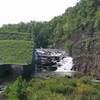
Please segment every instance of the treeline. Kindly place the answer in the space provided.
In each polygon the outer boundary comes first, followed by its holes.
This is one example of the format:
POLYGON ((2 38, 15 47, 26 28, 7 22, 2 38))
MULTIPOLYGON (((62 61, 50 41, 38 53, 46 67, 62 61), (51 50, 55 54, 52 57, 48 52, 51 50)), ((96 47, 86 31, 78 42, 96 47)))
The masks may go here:
POLYGON ((74 34, 76 32, 87 31, 91 32, 95 31, 99 31, 100 29, 100 0, 79 0, 81 1, 77 3, 76 6, 68 8, 65 12, 65 13, 60 16, 55 17, 51 20, 48 22, 40 22, 32 21, 27 23, 21 22, 19 24, 15 24, 3 25, 0 29, 0 31, 13 32, 24 32, 28 34, 31 33, 31 38, 33 38, 33 41, 35 45, 35 47, 57 47, 57 44, 59 48, 60 47, 69 48, 71 43, 71 41, 70 39, 72 34, 74 34))

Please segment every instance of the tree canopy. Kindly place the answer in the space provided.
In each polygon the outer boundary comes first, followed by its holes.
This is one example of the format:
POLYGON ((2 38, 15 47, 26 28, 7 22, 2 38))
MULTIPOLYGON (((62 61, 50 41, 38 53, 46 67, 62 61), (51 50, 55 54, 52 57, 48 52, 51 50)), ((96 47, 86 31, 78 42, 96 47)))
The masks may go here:
POLYGON ((0 31, 7 31, 14 32, 12 31, 19 32, 23 32, 31 33, 34 41, 35 47, 55 47, 59 42, 63 47, 65 43, 70 40, 71 34, 74 34, 76 30, 77 31, 82 31, 86 30, 91 31, 91 30, 98 31, 100 30, 100 0, 79 0, 81 1, 77 3, 76 6, 66 9, 65 13, 64 13, 60 16, 55 17, 51 20, 48 22, 40 22, 32 21, 27 23, 21 22, 17 24, 15 24, 3 25, 0 29, 0 31))

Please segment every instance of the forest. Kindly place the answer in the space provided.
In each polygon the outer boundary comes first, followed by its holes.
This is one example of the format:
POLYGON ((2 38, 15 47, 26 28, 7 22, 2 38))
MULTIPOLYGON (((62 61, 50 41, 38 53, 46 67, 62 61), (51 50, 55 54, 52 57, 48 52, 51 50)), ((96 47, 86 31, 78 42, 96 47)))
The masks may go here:
MULTIPOLYGON (((45 47, 43 48, 52 47, 56 47, 58 43, 62 45, 60 46, 66 49, 70 47, 71 41, 71 35, 77 32, 88 31, 99 31, 100 29, 99 24, 100 26, 100 1, 98 0, 80 0, 82 1, 78 2, 76 6, 68 8, 62 15, 54 17, 53 19, 48 22, 38 22, 34 21, 28 22, 27 23, 21 22, 17 24, 13 24, 3 25, 0 29, 1 34, 3 32, 7 34, 8 32, 8 34, 13 32, 14 33, 19 33, 21 35, 20 33, 23 33, 23 36, 25 38, 30 38, 27 36, 24 36, 25 32, 28 35, 31 33, 30 39, 33 39, 34 45, 36 47, 45 47)), ((17 39, 22 37, 22 36, 18 37, 18 35, 15 36, 11 35, 10 39, 17 39)), ((9 39, 8 37, 7 39, 9 39)), ((5 35, 4 36, 5 38, 5 35)))

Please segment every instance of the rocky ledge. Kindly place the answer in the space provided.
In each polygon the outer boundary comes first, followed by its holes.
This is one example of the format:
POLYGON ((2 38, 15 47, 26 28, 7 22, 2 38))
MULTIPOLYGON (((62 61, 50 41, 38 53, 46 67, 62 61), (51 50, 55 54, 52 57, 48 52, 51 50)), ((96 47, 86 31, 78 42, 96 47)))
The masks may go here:
POLYGON ((76 71, 79 71, 89 75, 97 76, 96 77, 99 81, 100 79, 100 32, 83 32, 85 33, 81 33, 81 35, 77 34, 73 34, 75 35, 71 37, 71 38, 73 42, 73 43, 70 50, 71 51, 70 53, 72 57, 73 55, 74 61, 74 65, 72 69, 76 71), (76 37, 78 38, 75 38, 76 37))

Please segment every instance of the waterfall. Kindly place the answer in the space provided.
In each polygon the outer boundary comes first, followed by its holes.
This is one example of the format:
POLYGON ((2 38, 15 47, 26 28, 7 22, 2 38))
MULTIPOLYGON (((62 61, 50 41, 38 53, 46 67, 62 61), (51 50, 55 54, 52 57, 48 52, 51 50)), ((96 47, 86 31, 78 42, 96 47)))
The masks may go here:
POLYGON ((45 64, 52 63, 52 66, 48 66, 53 68, 54 67, 58 68, 53 72, 66 72, 64 73, 69 72, 73 72, 71 70, 73 66, 73 58, 68 56, 68 55, 64 50, 56 49, 44 49, 40 48, 42 49, 36 49, 35 55, 36 53, 35 58, 36 59, 40 59, 40 62, 43 62, 45 64))
POLYGON ((71 70, 73 66, 73 58, 71 57, 68 57, 68 56, 62 59, 58 62, 56 63, 61 66, 57 67, 57 70, 54 72, 71 72, 71 70))

